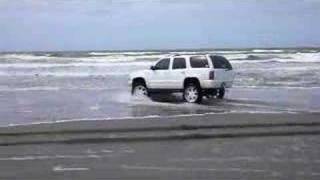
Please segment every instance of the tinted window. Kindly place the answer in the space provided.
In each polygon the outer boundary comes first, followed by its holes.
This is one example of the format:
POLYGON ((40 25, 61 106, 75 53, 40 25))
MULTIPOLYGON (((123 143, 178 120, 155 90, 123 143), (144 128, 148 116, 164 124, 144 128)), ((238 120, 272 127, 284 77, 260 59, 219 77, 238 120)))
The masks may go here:
POLYGON ((212 63, 215 69, 230 69, 231 71, 232 67, 228 60, 225 58, 221 56, 211 56, 212 63))
POLYGON ((186 67, 186 63, 185 58, 175 58, 173 62, 173 66, 172 69, 185 69, 186 67))
POLYGON ((190 60, 190 64, 192 68, 209 68, 209 65, 206 57, 204 56, 193 56, 195 57, 191 57, 190 60))
POLYGON ((170 59, 164 59, 160 61, 155 65, 155 68, 158 70, 165 70, 169 69, 170 59))

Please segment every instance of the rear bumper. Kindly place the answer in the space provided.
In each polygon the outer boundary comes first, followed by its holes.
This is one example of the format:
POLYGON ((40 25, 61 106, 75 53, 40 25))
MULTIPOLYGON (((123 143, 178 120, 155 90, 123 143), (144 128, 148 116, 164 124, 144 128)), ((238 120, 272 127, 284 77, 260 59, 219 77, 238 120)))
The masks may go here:
POLYGON ((230 88, 232 87, 232 83, 234 82, 230 81, 223 81, 207 80, 202 80, 201 83, 201 87, 204 89, 212 89, 219 88, 223 85, 221 84, 224 84, 225 88, 230 88))

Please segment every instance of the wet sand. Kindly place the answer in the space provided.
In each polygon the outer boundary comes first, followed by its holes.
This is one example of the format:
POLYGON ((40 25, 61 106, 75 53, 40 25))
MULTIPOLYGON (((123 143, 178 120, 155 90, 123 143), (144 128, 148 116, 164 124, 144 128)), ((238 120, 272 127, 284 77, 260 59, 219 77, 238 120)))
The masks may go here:
POLYGON ((181 94, 153 96, 152 100, 148 99, 134 99, 131 95, 128 86, 125 90, 111 89, 72 89, 68 90, 62 89, 57 89, 9 91, 0 91, 0 113, 1 117, 0 126, 6 126, 12 124, 24 124, 42 122, 54 122, 58 120, 95 119, 115 118, 157 116, 167 116, 189 114, 224 113, 246 112, 250 113, 263 112, 319 112, 320 108, 320 88, 307 89, 265 88, 233 88, 229 89, 225 99, 221 100, 215 99, 204 99, 203 104, 192 104, 183 102, 181 94))
POLYGON ((320 173, 320 145, 320 115, 308 113, 292 114, 264 114, 231 114, 226 114, 160 117, 131 119, 97 120, 37 124, 24 126, 2 127, 0 131, 0 179, 319 179, 320 173))

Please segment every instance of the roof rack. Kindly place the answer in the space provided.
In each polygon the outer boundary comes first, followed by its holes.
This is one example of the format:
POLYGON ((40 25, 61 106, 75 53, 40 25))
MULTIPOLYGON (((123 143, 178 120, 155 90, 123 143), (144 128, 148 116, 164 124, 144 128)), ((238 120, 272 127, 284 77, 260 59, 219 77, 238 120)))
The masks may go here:
POLYGON ((180 56, 182 54, 176 53, 172 53, 174 54, 170 54, 170 56, 180 56))
POLYGON ((189 56, 198 56, 209 55, 214 55, 212 53, 210 54, 209 53, 203 54, 185 54, 175 53, 171 53, 173 54, 169 54, 165 56, 169 57, 184 56, 184 55, 189 56))
POLYGON ((168 54, 164 56, 166 57, 171 57, 180 56, 182 54, 175 53, 171 53, 173 54, 168 54))

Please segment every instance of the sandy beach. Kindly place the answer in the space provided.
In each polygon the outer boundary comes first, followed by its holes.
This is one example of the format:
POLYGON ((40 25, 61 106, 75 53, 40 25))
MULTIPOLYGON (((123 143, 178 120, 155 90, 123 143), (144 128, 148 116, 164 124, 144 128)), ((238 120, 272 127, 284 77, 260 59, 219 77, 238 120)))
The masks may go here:
POLYGON ((121 179, 210 179, 214 178, 229 179, 280 179, 318 179, 320 172, 318 164, 320 163, 319 146, 320 125, 319 114, 305 113, 295 114, 291 113, 261 114, 236 113, 234 114, 225 114, 139 118, 134 119, 94 120, 48 123, 20 126, 2 127, 0 133, 0 147, 1 151, 0 160, 0 179, 121 179))

